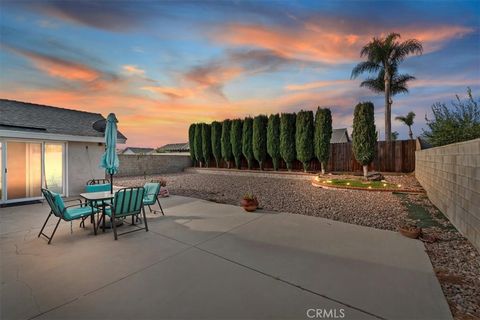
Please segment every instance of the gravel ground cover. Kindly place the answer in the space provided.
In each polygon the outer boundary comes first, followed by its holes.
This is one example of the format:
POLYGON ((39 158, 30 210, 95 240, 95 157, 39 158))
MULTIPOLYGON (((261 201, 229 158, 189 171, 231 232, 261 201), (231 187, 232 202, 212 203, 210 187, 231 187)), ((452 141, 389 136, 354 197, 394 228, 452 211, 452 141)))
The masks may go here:
MULTIPOLYGON (((181 173, 146 177, 148 182, 152 179, 162 179, 166 181, 167 187, 171 194, 194 197, 217 202, 238 205, 241 198, 245 193, 252 193, 257 196, 261 207, 267 210, 287 212, 321 217, 359 225, 395 231, 403 224, 420 222, 426 235, 435 237, 437 241, 430 243, 425 243, 426 249, 451 309, 456 319, 480 319, 480 254, 450 223, 430 202, 424 194, 405 194, 399 195, 390 193, 348 190, 330 190, 312 187, 310 181, 280 178, 235 176, 200 173, 181 173)), ((416 190, 422 188, 411 174, 386 176, 387 183, 402 184, 402 188, 416 190)), ((145 177, 135 177, 116 178, 115 184, 126 186, 144 185, 145 177)), ((335 175, 334 178, 345 178, 349 176, 335 175)))

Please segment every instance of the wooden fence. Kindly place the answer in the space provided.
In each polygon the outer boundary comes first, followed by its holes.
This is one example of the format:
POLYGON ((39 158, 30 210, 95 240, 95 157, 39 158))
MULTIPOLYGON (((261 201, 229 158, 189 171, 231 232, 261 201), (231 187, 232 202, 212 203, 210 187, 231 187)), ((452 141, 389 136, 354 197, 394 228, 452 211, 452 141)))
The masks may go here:
MULTIPOLYGON (((373 171, 388 172, 401 172, 406 173, 415 171, 415 154, 416 144, 415 140, 402 140, 389 142, 383 141, 378 141, 376 148, 376 156, 373 161, 369 166, 369 170, 373 171)), ((329 161, 327 167, 327 171, 332 172, 362 172, 362 165, 358 163, 355 159, 352 148, 352 142, 342 143, 331 144, 329 161)), ((320 163, 315 159, 310 162, 310 171, 320 171, 320 163)), ((296 159, 293 164, 293 170, 298 171, 303 171, 303 164, 296 159)), ((267 159, 264 166, 267 171, 273 169, 271 158, 267 156, 267 159)), ((241 168, 246 170, 247 166, 246 159, 242 155, 241 168)), ((279 166, 281 170, 286 170, 286 165, 282 159, 279 166)), ((210 160, 209 167, 215 167, 216 163, 214 159, 210 160)), ((227 164, 222 160, 220 164, 220 168, 227 168, 227 164)), ((258 169, 258 162, 254 161, 253 169, 258 169)), ((233 160, 231 166, 234 167, 233 160)))

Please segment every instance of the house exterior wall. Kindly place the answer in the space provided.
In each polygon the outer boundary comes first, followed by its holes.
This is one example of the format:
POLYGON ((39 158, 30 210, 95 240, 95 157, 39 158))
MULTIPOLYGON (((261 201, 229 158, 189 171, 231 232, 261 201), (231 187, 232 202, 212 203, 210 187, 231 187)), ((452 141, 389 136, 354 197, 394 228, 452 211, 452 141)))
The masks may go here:
POLYGON ((68 154, 67 158, 68 178, 68 190, 69 196, 75 196, 85 191, 85 185, 88 180, 96 178, 104 178, 105 176, 104 170, 99 166, 101 157, 105 148, 103 144, 82 142, 68 142, 68 154))
POLYGON ((117 176, 134 176, 165 173, 174 173, 183 171, 184 168, 191 167, 192 163, 189 154, 145 154, 137 155, 119 154, 120 166, 117 176))
POLYGON ((443 212, 461 233, 469 239, 476 248, 480 250, 480 139, 476 139, 470 141, 459 143, 418 151, 416 151, 416 167, 415 174, 417 179, 426 191, 429 198, 436 207, 443 212))

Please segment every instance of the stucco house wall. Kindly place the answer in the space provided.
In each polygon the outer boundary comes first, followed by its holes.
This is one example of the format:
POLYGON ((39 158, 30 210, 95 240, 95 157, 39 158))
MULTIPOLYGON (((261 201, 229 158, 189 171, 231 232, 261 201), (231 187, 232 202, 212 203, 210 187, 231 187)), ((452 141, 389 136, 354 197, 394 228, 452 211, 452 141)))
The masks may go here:
POLYGON ((104 144, 100 143, 76 142, 68 142, 68 154, 67 158, 68 164, 68 190, 69 196, 75 196, 83 192, 84 192, 86 182, 91 179, 97 179, 105 177, 104 169, 100 168, 100 160, 105 148, 104 144))

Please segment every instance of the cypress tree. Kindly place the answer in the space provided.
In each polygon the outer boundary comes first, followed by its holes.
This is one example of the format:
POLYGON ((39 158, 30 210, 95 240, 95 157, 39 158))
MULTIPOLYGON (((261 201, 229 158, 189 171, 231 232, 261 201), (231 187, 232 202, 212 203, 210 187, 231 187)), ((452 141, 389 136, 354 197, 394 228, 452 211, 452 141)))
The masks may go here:
POLYGON ((253 159, 254 159, 252 139, 253 129, 253 119, 250 117, 246 117, 243 122, 242 139, 242 152, 247 161, 248 165, 248 169, 252 168, 253 159))
POLYGON ((308 170, 310 161, 313 157, 314 153, 313 148, 313 111, 305 111, 301 110, 297 115, 296 120, 296 130, 295 134, 296 144, 295 142, 297 159, 302 162, 305 173, 308 170))
POLYGON ((202 124, 196 124, 195 129, 194 141, 195 157, 198 162, 200 167, 202 166, 203 159, 202 142, 202 124))
POLYGON ((278 114, 270 115, 268 120, 267 131, 267 151, 272 159, 274 170, 276 171, 278 170, 280 155, 280 117, 278 114))
POLYGON ((292 167, 292 164, 295 159, 295 121, 296 117, 295 113, 282 113, 280 119, 280 152, 281 156, 285 162, 288 170, 291 171, 292 167))
POLYGON ((196 161, 195 150, 195 146, 194 142, 195 136, 195 128, 196 124, 191 124, 189 128, 189 142, 190 156, 192 160, 194 165, 195 165, 196 161))
POLYGON ((368 172, 368 166, 373 160, 375 156, 376 136, 376 129, 374 121, 374 105, 370 102, 365 102, 363 103, 359 103, 355 108, 354 114, 352 138, 353 142, 353 150, 356 160, 363 165, 363 170, 364 176, 366 179, 368 172))
POLYGON ((255 117, 253 121, 253 153, 255 158, 259 164, 260 170, 263 170, 263 165, 267 155, 267 131, 268 117, 264 115, 260 115, 255 117))
POLYGON ((202 144, 203 158, 205 163, 205 167, 208 167, 211 157, 212 150, 211 141, 211 126, 208 124, 202 124, 202 144))
POLYGON ((212 152, 216 162, 216 167, 218 168, 222 157, 221 148, 221 143, 222 125, 220 122, 214 121, 211 125, 211 138, 212 152))
POLYGON ((222 157, 227 164, 227 167, 230 168, 231 162, 231 161, 233 157, 230 139, 231 123, 230 119, 225 119, 222 124, 221 141, 221 151, 222 157))
POLYGON ((235 160, 235 164, 237 169, 240 169, 241 165, 242 145, 242 120, 238 119, 233 119, 232 122, 230 136, 230 140, 232 148, 232 153, 235 160))
POLYGON ((314 142, 314 148, 315 154, 318 160, 321 164, 321 170, 322 174, 325 174, 325 168, 329 158, 330 146, 330 142, 332 134, 332 117, 330 109, 326 108, 323 109, 318 106, 315 117, 314 142))

